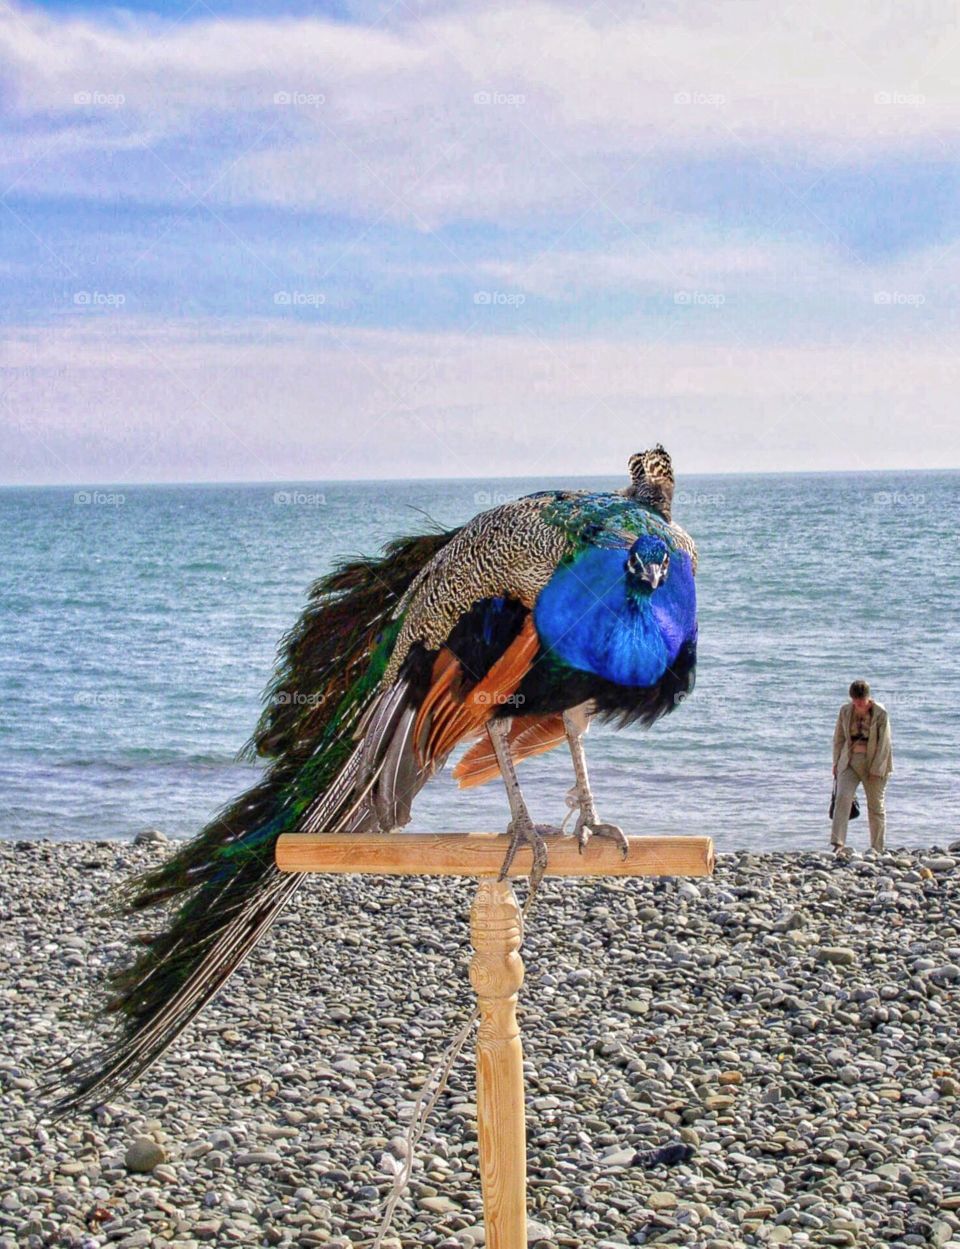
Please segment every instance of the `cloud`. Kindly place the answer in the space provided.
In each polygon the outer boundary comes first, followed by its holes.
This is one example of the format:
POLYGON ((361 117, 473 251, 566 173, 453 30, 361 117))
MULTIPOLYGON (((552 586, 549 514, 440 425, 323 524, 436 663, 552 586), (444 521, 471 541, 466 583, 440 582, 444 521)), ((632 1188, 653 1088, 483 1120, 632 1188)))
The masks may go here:
POLYGON ((960 374, 960 342, 893 342, 880 338, 845 346, 705 345, 694 354, 685 344, 581 341, 538 335, 470 335, 351 330, 262 322, 199 321, 172 325, 132 319, 67 320, 54 329, 24 327, 11 333, 6 353, 13 381, 0 408, 0 454, 11 481, 40 482, 371 478, 616 473, 634 447, 662 438, 684 472, 798 469, 944 465, 960 460, 960 434, 952 411, 960 374))
POLYGON ((764 7, 732 0, 724 5, 655 4, 641 12, 597 5, 586 14, 561 4, 467 6, 399 20, 370 27, 318 18, 230 18, 183 21, 126 16, 51 18, 33 9, 8 9, 0 20, 0 60, 7 83, 8 117, 18 132, 4 159, 7 178, 25 191, 186 203, 201 195, 214 204, 260 203, 396 220, 423 230, 462 220, 493 221, 585 212, 602 204, 633 225, 657 215, 655 172, 674 161, 751 155, 775 169, 809 165, 811 179, 840 163, 953 155, 960 126, 960 102, 951 75, 957 30, 950 6, 854 3, 764 7))

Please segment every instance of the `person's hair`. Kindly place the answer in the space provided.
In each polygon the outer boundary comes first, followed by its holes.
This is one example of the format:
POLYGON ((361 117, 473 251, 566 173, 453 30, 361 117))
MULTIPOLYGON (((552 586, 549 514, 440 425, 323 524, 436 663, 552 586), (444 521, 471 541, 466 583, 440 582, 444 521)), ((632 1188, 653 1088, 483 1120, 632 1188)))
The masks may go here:
POLYGON ((870 688, 868 682, 862 679, 859 679, 852 682, 849 688, 849 695, 853 700, 870 698, 870 688))

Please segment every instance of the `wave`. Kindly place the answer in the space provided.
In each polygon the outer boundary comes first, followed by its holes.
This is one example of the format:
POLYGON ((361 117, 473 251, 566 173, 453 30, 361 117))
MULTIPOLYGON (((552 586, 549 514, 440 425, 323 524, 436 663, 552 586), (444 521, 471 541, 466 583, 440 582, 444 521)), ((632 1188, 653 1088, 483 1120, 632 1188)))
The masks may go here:
POLYGON ((67 769, 87 770, 98 769, 108 772, 132 772, 146 768, 154 770, 189 768, 230 771, 235 770, 254 773, 262 769, 262 765, 239 760, 232 754, 205 752, 188 752, 172 750, 154 750, 143 748, 92 756, 70 756, 52 760, 49 755, 37 753, 34 757, 37 763, 60 770, 67 769))

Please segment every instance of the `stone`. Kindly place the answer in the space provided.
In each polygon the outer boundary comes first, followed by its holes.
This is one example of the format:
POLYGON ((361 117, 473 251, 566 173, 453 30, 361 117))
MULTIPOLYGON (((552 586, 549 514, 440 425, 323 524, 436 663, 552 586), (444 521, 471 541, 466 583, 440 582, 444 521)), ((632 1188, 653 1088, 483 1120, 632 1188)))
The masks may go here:
POLYGON ((601 1160, 601 1165, 605 1168, 620 1168, 632 1166, 637 1151, 631 1148, 623 1149, 621 1148, 603 1156, 601 1160))
POLYGON ((456 1202, 445 1196, 440 1195, 436 1196, 421 1198, 418 1204, 424 1209, 437 1214, 449 1214, 457 1211, 461 1208, 456 1202))
POLYGON ((162 1146, 151 1138, 142 1136, 135 1139, 126 1150, 124 1157, 124 1164, 128 1171, 136 1173, 150 1173, 157 1166, 166 1161, 166 1154, 162 1146))
POLYGON ((647 1204, 652 1210, 659 1211, 673 1209, 677 1207, 678 1203, 678 1199, 675 1193, 667 1190, 661 1190, 651 1194, 647 1199, 647 1204))
POLYGON ((166 844, 170 840, 161 830, 153 829, 144 829, 137 833, 134 838, 133 844, 136 846, 166 844))
POLYGON ((858 959, 855 950, 849 947, 835 946, 824 946, 817 949, 816 956, 818 961, 830 964, 844 966, 854 965, 858 959))

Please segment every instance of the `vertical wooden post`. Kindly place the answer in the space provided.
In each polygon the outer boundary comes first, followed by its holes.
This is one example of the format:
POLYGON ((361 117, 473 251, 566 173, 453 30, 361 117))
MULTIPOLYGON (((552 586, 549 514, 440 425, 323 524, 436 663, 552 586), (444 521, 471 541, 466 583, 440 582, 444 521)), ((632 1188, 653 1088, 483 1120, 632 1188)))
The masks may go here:
POLYGON ((515 894, 509 882, 481 877, 471 912, 471 935, 475 953, 470 965, 470 979, 479 1001, 480 1020, 477 1044, 477 1096, 479 1156, 487 1249, 527 1249, 525 1112, 521 1041, 516 1015, 517 995, 525 974, 519 951, 522 935, 522 920, 515 894))

